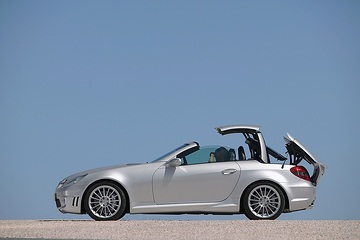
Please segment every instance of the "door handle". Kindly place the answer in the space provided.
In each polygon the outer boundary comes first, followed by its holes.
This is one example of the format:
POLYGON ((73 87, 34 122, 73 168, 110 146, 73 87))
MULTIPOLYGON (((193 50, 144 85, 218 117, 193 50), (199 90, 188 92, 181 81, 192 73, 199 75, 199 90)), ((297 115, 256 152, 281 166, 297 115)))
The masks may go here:
POLYGON ((227 169, 220 172, 224 175, 229 175, 234 173, 238 171, 235 169, 227 169))

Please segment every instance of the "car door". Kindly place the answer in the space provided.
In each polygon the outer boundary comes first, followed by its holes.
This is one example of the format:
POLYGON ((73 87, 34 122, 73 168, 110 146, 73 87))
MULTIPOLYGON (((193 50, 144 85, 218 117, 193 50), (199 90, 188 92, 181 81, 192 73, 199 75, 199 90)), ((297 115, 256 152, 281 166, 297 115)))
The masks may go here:
POLYGON ((240 176, 240 168, 236 161, 229 162, 206 163, 190 165, 185 165, 174 167, 169 167, 165 165, 156 170, 153 176, 153 186, 154 200, 156 204, 170 204, 193 203, 219 202, 225 200, 231 193, 235 187, 240 176))

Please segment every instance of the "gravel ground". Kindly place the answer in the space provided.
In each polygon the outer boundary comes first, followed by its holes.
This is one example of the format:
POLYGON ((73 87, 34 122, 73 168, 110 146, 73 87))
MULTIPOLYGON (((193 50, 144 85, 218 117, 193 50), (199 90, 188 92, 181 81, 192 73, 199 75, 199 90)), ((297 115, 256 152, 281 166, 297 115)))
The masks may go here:
POLYGON ((123 220, 112 222, 98 222, 90 220, 24 220, 20 221, 14 220, 0 220, 0 238, 13 238, 24 239, 28 238, 43 239, 149 239, 253 239, 318 239, 360 239, 360 221, 285 221, 281 220, 271 221, 227 220, 211 221, 180 221, 168 220, 164 221, 156 220, 123 220))

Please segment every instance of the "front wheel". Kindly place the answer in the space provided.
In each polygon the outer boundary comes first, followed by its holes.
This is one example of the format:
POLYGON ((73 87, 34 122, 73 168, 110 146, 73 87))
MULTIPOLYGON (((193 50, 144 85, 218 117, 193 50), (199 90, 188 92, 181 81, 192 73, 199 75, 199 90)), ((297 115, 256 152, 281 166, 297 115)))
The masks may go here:
POLYGON ((113 183, 104 181, 95 184, 88 189, 85 195, 84 207, 88 215, 95 220, 100 221, 118 220, 125 214, 126 206, 126 199, 125 195, 123 191, 120 187, 113 183))
POLYGON ((268 182, 259 182, 252 185, 248 188, 244 194, 243 205, 245 214, 249 219, 254 220, 271 220, 275 219, 279 217, 283 211, 285 206, 285 198, 283 193, 280 188, 276 185, 272 183, 268 182))

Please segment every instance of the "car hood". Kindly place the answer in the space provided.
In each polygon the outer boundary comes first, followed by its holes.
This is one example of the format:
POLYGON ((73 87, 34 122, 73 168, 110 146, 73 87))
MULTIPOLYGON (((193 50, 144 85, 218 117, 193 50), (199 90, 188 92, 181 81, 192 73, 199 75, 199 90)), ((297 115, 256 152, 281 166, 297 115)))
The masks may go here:
POLYGON ((287 137, 283 137, 286 143, 286 147, 288 152, 291 157, 291 164, 297 165, 298 164, 303 160, 307 161, 310 164, 314 166, 314 173, 311 178, 312 181, 316 186, 319 181, 321 177, 324 173, 326 168, 326 166, 316 159, 312 153, 308 150, 296 139, 288 133, 287 132, 287 137))
MULTIPOLYGON (((67 177, 62 180, 62 182, 66 180, 70 180, 83 175, 96 173, 98 172, 112 169, 123 168, 129 167, 135 165, 140 165, 141 163, 138 163, 134 164, 128 164, 118 165, 103 167, 91 169, 76 173, 67 177)), ((147 164, 145 163, 143 163, 143 164, 147 164)))

